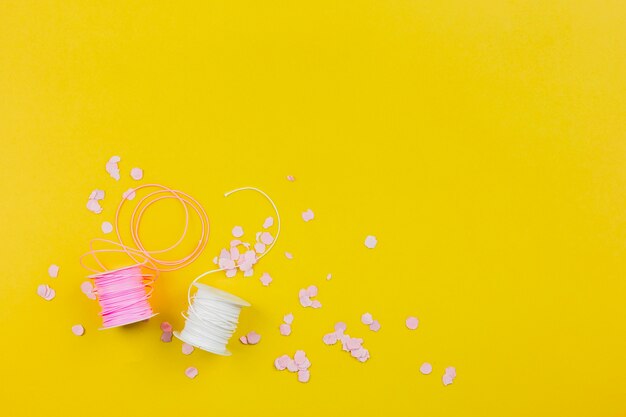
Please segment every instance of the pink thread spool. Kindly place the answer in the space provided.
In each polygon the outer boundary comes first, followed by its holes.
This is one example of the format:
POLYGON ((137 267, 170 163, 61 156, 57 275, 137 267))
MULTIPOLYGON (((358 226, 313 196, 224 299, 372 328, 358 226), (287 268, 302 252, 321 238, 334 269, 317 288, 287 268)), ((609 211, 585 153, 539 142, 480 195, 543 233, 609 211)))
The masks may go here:
POLYGON ((120 212, 127 198, 123 198, 117 208, 114 226, 118 240, 94 239, 90 242, 90 251, 81 257, 81 266, 95 273, 87 277, 94 281, 96 295, 102 309, 103 329, 117 327, 149 319, 155 315, 148 301, 153 291, 153 284, 160 272, 168 272, 183 268, 195 260, 202 252, 208 241, 209 233, 209 223, 207 214, 201 205, 188 194, 156 184, 146 184, 133 189, 134 194, 141 189, 158 188, 139 200, 131 216, 130 229, 134 247, 125 244, 120 233, 119 222, 120 212), (139 236, 139 230, 143 214, 153 203, 166 199, 177 199, 185 209, 185 226, 180 238, 171 246, 165 249, 147 251, 139 236), (190 209, 196 213, 201 223, 201 235, 196 245, 192 251, 179 259, 165 260, 157 258, 155 254, 170 252, 184 241, 189 227, 189 213, 190 209), (98 254, 123 253, 135 262, 131 265, 111 270, 105 266, 98 254), (98 266, 98 270, 88 267, 82 260, 89 255, 98 266), (114 248, 94 249, 95 242, 100 242, 114 246, 114 248))

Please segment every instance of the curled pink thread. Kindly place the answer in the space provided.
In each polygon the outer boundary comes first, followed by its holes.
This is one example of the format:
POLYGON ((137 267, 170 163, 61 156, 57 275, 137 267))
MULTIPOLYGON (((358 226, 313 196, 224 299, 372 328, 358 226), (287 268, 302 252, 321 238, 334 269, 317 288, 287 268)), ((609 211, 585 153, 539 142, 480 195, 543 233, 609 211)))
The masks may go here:
POLYGON ((153 289, 152 285, 160 273, 178 270, 190 264, 202 253, 208 241, 210 229, 208 217, 204 209, 197 200, 182 191, 174 190, 158 184, 146 184, 133 189, 134 194, 143 189, 151 191, 138 201, 131 215, 129 231, 132 239, 132 245, 124 242, 119 225, 121 211, 128 197, 122 198, 116 210, 114 227, 118 241, 103 239, 92 239, 89 245, 91 249, 80 258, 81 266, 95 273, 87 277, 93 280, 95 287, 95 293, 102 309, 103 328, 117 327, 147 319, 154 315, 149 302, 153 289), (185 225, 180 237, 174 244, 167 248, 156 250, 147 250, 140 237, 140 226, 143 215, 154 203, 167 199, 176 199, 185 210, 185 225), (189 228, 189 217, 190 211, 197 215, 201 223, 201 235, 194 249, 179 259, 168 260, 160 259, 157 255, 170 252, 184 242, 189 228), (130 258, 132 264, 125 267, 111 270, 102 261, 98 255, 121 253, 130 258), (90 257, 97 265, 96 269, 85 264, 84 257, 90 257), (106 248, 96 249, 95 244, 104 244, 106 248))

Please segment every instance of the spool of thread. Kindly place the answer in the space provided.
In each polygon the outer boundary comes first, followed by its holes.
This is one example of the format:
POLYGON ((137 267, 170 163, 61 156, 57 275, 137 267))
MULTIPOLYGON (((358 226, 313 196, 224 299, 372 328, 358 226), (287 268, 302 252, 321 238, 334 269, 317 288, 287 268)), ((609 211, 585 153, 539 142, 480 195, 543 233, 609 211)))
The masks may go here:
MULTIPOLYGON (((185 320, 185 325, 181 332, 175 331, 174 336, 186 343, 202 350, 224 356, 231 355, 227 348, 228 342, 236 330, 242 307, 251 306, 248 302, 236 296, 226 292, 197 282, 204 277, 217 272, 226 270, 226 268, 220 268, 205 272, 194 279, 188 289, 188 308, 187 313, 181 313, 185 320), (192 296, 191 292, 194 286, 197 292, 192 296)), ((256 259, 257 261, 269 253, 280 236, 281 224, 280 214, 273 200, 263 191, 254 187, 243 187, 226 193, 225 198, 240 191, 249 190, 257 192, 264 196, 273 207, 277 220, 277 233, 269 247, 260 255, 256 259)))
POLYGON ((186 343, 212 353, 225 356, 231 355, 226 346, 236 329, 241 309, 250 305, 247 301, 219 289, 200 283, 194 283, 197 290, 193 297, 186 314, 182 313, 186 320, 184 328, 181 332, 175 331, 174 334, 177 338, 186 343))
POLYGON ((149 303, 153 290, 153 284, 161 272, 167 272, 180 269, 190 264, 202 253, 208 241, 209 233, 209 220, 204 208, 193 198, 186 193, 157 184, 146 184, 133 189, 134 194, 143 189, 151 191, 139 200, 132 213, 130 220, 130 233, 133 245, 124 242, 119 225, 122 208, 128 199, 125 195, 120 202, 116 211, 114 227, 118 241, 103 239, 91 239, 90 244, 90 251, 80 257, 81 266, 95 273, 87 277, 94 282, 94 292, 102 309, 100 314, 103 319, 103 329, 117 327, 148 319, 155 315, 149 303), (155 203, 165 199, 176 199, 182 206, 185 213, 185 225, 180 237, 174 244, 165 249, 147 250, 140 237, 140 227, 142 218, 147 209, 155 203), (194 249, 181 258, 170 260, 160 259, 157 255, 171 252, 185 240, 189 227, 189 211, 196 212, 201 224, 200 237, 194 249), (104 254, 123 254, 132 260, 132 264, 121 268, 109 269, 99 257, 104 254), (97 269, 88 266, 83 260, 89 256, 97 265, 97 269), (95 244, 105 244, 105 249, 96 249, 95 244))

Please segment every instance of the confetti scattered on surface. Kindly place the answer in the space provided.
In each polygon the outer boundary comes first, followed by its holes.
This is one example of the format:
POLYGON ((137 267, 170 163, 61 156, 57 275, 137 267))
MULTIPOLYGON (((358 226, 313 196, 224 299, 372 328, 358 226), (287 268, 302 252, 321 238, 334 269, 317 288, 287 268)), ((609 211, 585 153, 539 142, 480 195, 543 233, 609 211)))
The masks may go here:
POLYGON ((369 326, 370 325, 373 323, 373 318, 371 314, 369 313, 364 313, 361 317, 361 322, 364 324, 369 326))
POLYGON ((129 188, 128 190, 124 192, 122 196, 123 198, 129 200, 129 201, 134 199, 136 195, 135 189, 133 188, 129 188))
POLYGON ((376 247, 377 245, 377 240, 375 236, 370 235, 366 237, 365 242, 365 246, 370 249, 372 249, 376 247))
POLYGON ((299 298, 300 304, 304 307, 321 308, 322 304, 317 300, 312 300, 312 297, 316 297, 318 293, 318 289, 315 285, 312 285, 307 288, 299 290, 299 298))
POLYGON ((311 209, 307 209, 306 211, 302 213, 302 217, 305 222, 308 222, 314 219, 314 213, 311 209))
POLYGON ((411 330, 413 330, 417 329, 419 322, 417 318, 411 316, 406 319, 406 327, 411 330))
MULTIPOLYGON (((235 276, 238 270, 242 271, 245 277, 249 277, 253 275, 254 271, 253 266, 257 263, 258 259, 257 254, 264 253, 266 249, 266 245, 271 245, 275 238, 268 232, 256 232, 256 242, 251 250, 251 244, 237 239, 231 240, 229 249, 222 249, 218 257, 214 258, 213 262, 226 272, 226 277, 231 278, 235 276)), ((232 230, 232 234, 237 238, 243 236, 244 232, 242 226, 235 226, 232 230)), ((271 281, 271 277, 268 282, 268 277, 262 277, 262 282, 267 286, 271 281)))
POLYGON ((185 355, 189 355, 194 351, 194 347, 192 345, 185 343, 183 343, 182 346, 182 353, 185 355))
POLYGON ((445 387, 446 386, 452 384, 454 380, 456 377, 456 369, 453 367, 447 367, 444 374, 442 378, 442 381, 445 387))
POLYGON ((132 168, 130 172, 130 176, 135 180, 141 180, 143 177, 143 171, 141 168, 135 167, 136 168, 132 168))
POLYGON ((160 328, 162 331, 161 337, 161 341, 165 343, 170 343, 172 340, 173 329, 170 323, 166 321, 165 321, 161 323, 160 328))
POLYGON ((112 156, 106 164, 105 170, 109 173, 109 175, 116 180, 120 180, 120 173, 119 169, 118 164, 121 160, 122 159, 118 156, 112 156))
POLYGON ((294 317, 292 313, 290 313, 284 316, 284 322, 287 324, 292 324, 294 319, 294 317))
POLYGON ((251 331, 245 336, 247 343, 243 343, 246 344, 254 345, 256 344, 261 340, 261 336, 257 333, 253 331, 251 331))
POLYGON ((54 264, 51 264, 48 269, 48 273, 51 278, 57 278, 58 276, 59 270, 59 266, 54 264))
POLYGON ((379 331, 381 327, 380 323, 376 320, 374 320, 369 326, 370 330, 377 332, 379 331))
POLYGON ((322 340, 327 345, 333 345, 340 341, 341 341, 343 350, 350 353, 352 356, 361 362, 365 362, 370 358, 370 354, 368 350, 362 346, 364 340, 360 338, 353 338, 344 333, 347 328, 346 324, 342 322, 337 322, 334 327, 334 332, 324 335, 322 340))
POLYGON ((292 253, 288 252, 285 252, 285 255, 287 259, 293 259, 293 257, 292 253))
POLYGON ((272 281, 272 279, 270 275, 266 272, 261 275, 260 280, 264 286, 269 286, 269 285, 272 281))
POLYGON ((269 228, 274 225, 274 220, 272 216, 266 218, 263 224, 263 228, 265 229, 269 228))
POLYGON ((284 336, 289 336, 291 333, 291 325, 286 323, 282 323, 279 327, 280 334, 284 336))
POLYGON ((82 283, 80 287, 82 292, 90 299, 94 300, 97 298, 96 297, 94 293, 94 288, 91 282, 90 281, 86 281, 82 283))
POLYGON ((38 295, 47 301, 50 301, 55 298, 56 293, 54 289, 50 288, 47 284, 42 284, 38 286, 37 293, 38 295))
POLYGON ((283 355, 275 359, 274 364, 275 368, 280 371, 287 369, 288 371, 293 373, 297 372, 298 381, 304 383, 308 382, 310 378, 310 373, 309 369, 311 365, 310 361, 307 357, 305 352, 299 349, 294 355, 293 359, 287 355, 283 355))
POLYGON ((288 175, 287 178, 287 180, 292 182, 296 180, 295 179, 292 175, 288 175))
POLYGON ((104 234, 107 234, 112 232, 113 231, 113 227, 111 223, 107 221, 104 221, 101 226, 101 229, 104 234))
POLYGON ((198 371, 195 367, 189 367, 185 370, 185 374, 188 378, 193 379, 197 376, 199 372, 198 371))
POLYGON ((425 362, 421 365, 420 370, 420 372, 425 375, 429 375, 432 371, 432 366, 430 363, 426 362, 425 362))
POLYGON ((77 336, 82 336, 85 332, 85 330, 83 326, 79 324, 72 326, 72 333, 77 336))
POLYGON ((104 199, 105 194, 103 190, 95 189, 97 190, 92 191, 90 195, 86 206, 88 210, 96 214, 100 214, 103 210, 99 202, 104 199))
POLYGON ((241 343, 247 345, 248 343, 247 337, 245 334, 243 337, 242 335, 239 339, 241 343))

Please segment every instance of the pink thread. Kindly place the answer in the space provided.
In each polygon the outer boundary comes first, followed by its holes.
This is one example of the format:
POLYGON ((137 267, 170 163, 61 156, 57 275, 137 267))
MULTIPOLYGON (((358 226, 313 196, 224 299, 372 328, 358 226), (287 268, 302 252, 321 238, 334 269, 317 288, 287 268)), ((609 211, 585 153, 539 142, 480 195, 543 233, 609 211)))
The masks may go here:
POLYGON ((132 213, 130 223, 130 233, 134 247, 124 243, 119 226, 120 213, 127 199, 123 197, 117 209, 114 226, 118 241, 97 238, 90 241, 90 250, 80 257, 81 266, 95 273, 87 278, 94 280, 95 292, 102 309, 103 328, 117 327, 147 319, 154 315, 151 307, 148 301, 152 294, 152 285, 160 273, 178 270, 192 263, 203 251, 208 241, 210 229, 208 217, 203 207, 193 198, 186 193, 157 184, 147 184, 134 188, 134 193, 142 189, 158 188, 138 201, 132 213), (185 213, 185 226, 179 239, 170 247, 158 250, 147 250, 140 238, 139 232, 142 218, 146 210, 153 204, 164 199, 176 199, 183 206, 185 213), (201 236, 193 250, 179 259, 165 260, 157 258, 154 254, 161 254, 171 251, 184 241, 189 228, 189 208, 196 213, 201 223, 201 236), (122 253, 128 256, 135 264, 121 268, 110 270, 97 255, 122 253), (85 264, 83 259, 88 256, 94 260, 99 269, 94 269, 85 264), (106 244, 109 248, 97 249, 93 246, 98 243, 106 244))

